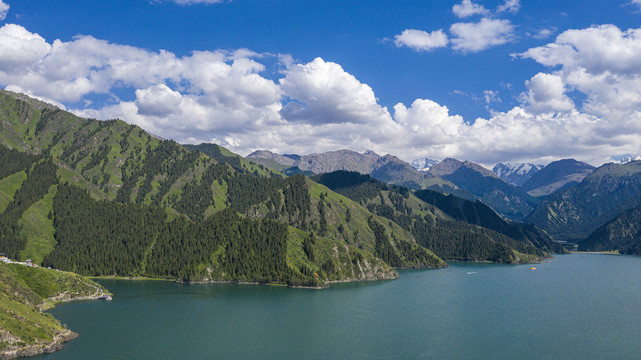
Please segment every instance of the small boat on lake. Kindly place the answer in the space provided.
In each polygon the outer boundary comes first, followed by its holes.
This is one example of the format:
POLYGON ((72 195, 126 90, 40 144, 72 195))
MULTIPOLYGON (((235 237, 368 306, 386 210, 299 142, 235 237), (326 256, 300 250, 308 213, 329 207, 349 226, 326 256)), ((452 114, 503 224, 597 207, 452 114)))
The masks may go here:
POLYGON ((110 295, 106 294, 102 295, 101 295, 96 299, 103 300, 112 300, 112 297, 110 295))

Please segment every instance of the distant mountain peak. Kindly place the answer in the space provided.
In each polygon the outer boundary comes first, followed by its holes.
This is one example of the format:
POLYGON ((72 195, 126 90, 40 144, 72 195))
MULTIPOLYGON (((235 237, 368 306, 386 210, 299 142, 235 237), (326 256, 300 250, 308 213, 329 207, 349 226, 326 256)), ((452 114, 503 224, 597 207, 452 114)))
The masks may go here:
POLYGON ((545 166, 541 165, 537 165, 530 163, 511 163, 497 163, 492 170, 497 176, 507 182, 517 186, 521 186, 537 172, 545 166))
POLYGON ((424 172, 428 171, 431 167, 439 163, 441 161, 428 158, 422 158, 420 159, 414 159, 410 164, 413 168, 419 171, 424 172))
POLYGON ((562 159, 549 164, 531 176, 527 181, 522 184, 522 188, 531 195, 536 196, 544 196, 567 186, 581 182, 585 177, 594 171, 595 167, 589 164, 573 159, 562 159))
POLYGON ((444 176, 451 175, 463 166, 471 169, 483 175, 483 176, 496 177, 494 173, 480 165, 476 163, 469 161, 462 161, 452 158, 447 158, 437 164, 432 166, 428 172, 432 175, 441 177, 444 176))
POLYGON ((257 150, 246 156, 246 158, 251 159, 267 159, 272 160, 282 165, 287 166, 293 166, 295 161, 292 155, 280 155, 268 150, 257 150))
POLYGON ((614 163, 619 164, 624 164, 635 161, 639 161, 641 160, 641 156, 637 156, 630 155, 622 157, 619 160, 614 162, 614 163))

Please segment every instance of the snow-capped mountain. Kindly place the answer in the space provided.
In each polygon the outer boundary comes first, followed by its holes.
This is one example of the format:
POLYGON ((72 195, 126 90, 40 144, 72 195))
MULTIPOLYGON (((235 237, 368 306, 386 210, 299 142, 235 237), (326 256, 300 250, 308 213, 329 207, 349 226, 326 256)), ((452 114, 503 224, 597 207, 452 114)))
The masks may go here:
POLYGON ((537 165, 529 163, 497 163, 492 170, 497 176, 507 182, 517 186, 521 186, 523 184, 534 174, 540 170, 545 166, 541 165, 537 165))
POLYGON ((425 172, 429 170, 430 168, 431 167, 439 163, 440 161, 427 158, 423 158, 421 159, 417 159, 413 160, 410 164, 416 170, 425 172))
POLYGON ((635 156, 637 157, 631 156, 626 156, 619 159, 621 160, 615 161, 615 163, 620 164, 626 164, 633 161, 637 161, 641 160, 641 156, 635 156))

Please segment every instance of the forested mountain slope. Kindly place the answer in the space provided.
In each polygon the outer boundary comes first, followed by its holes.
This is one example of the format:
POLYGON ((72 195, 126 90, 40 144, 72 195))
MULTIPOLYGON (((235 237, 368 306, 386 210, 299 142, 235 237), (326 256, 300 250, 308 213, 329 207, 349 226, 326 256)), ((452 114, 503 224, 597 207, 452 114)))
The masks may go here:
POLYGON ((515 186, 510 184, 499 178, 495 174, 479 165, 469 161, 465 162, 449 158, 430 168, 429 173, 443 178, 453 183, 459 188, 472 194, 494 209, 498 213, 511 220, 517 221, 521 221, 532 211, 538 200, 528 194, 524 191, 515 186))
POLYGON ((527 222, 539 226, 557 240, 579 241, 585 238, 598 228, 606 223, 624 211, 641 205, 641 161, 635 161, 625 164, 606 164, 598 168, 584 178, 582 182, 575 186, 558 191, 552 194, 543 202, 539 204, 531 215, 527 218, 527 222))
POLYGON ((546 196, 566 186, 573 186, 579 183, 596 168, 584 162, 577 161, 573 159, 564 159, 550 163, 534 175, 520 187, 531 195, 536 196, 546 196))
POLYGON ((585 239, 579 243, 579 250, 586 251, 618 251, 623 254, 637 255, 641 255, 641 207, 636 207, 623 212, 607 223, 597 229, 585 239))
POLYGON ((490 261, 511 263, 525 261, 530 261, 534 258, 546 256, 546 252, 563 252, 561 248, 551 240, 540 235, 533 226, 519 225, 506 222, 487 206, 479 202, 474 202, 428 190, 419 191, 415 194, 406 188, 391 186, 374 179, 368 175, 364 175, 353 172, 338 171, 331 173, 314 176, 313 179, 364 205, 372 212, 389 219, 412 233, 420 244, 434 250, 437 255, 446 259, 474 261, 490 261))
POLYGON ((24 96, 2 91, 0 97, 1 151, 13 157, 16 149, 28 154, 15 168, 7 168, 0 181, 0 204, 6 207, 2 216, 0 248, 16 257, 29 255, 48 264, 90 275, 148 276, 197 281, 253 281, 318 286, 332 280, 369 280, 397 277, 392 267, 440 267, 446 264, 428 250, 417 245, 413 236, 399 226, 371 213, 352 201, 299 175, 287 178, 245 160, 216 145, 201 147, 205 152, 189 150, 172 141, 163 141, 119 120, 103 121, 83 119, 24 96))
POLYGON ((460 198, 453 195, 445 195, 436 191, 424 190, 415 192, 415 194, 418 198, 437 207, 456 220, 462 221, 496 231, 515 240, 524 242, 550 253, 564 253, 566 252, 560 244, 553 240, 544 232, 539 229, 534 225, 514 222, 503 218, 496 213, 492 208, 480 201, 472 201, 460 198))

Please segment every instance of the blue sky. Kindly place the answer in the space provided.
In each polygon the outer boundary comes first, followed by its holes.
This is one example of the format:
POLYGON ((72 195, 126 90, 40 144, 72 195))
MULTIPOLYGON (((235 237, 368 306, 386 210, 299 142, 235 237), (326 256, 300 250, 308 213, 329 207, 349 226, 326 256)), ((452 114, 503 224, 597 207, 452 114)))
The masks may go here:
POLYGON ((641 1, 564 1, 494 0, 480 1, 305 1, 301 0, 169 1, 78 1, 4 0, 0 5, 0 87, 25 92, 60 105, 81 115, 102 118, 118 117, 164 137, 183 142, 215 141, 243 155, 260 148, 285 153, 311 153, 345 148, 395 154, 407 161, 420 157, 443 158, 449 156, 491 164, 500 161, 532 161, 542 163, 570 156, 597 164, 628 154, 638 155, 641 94, 636 90, 641 72, 634 59, 641 63, 641 36, 635 31, 641 23, 641 1), (607 59, 608 45, 627 55, 607 59))

